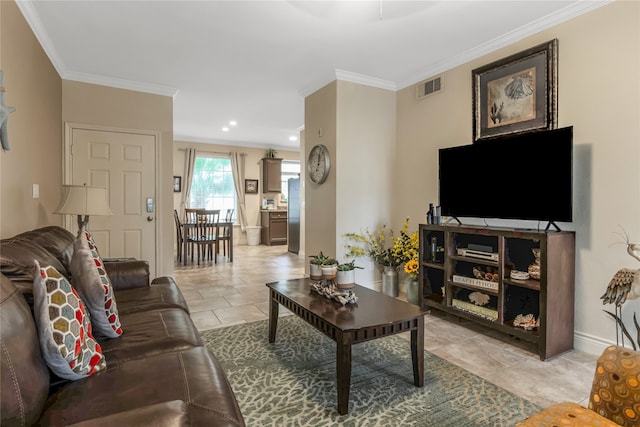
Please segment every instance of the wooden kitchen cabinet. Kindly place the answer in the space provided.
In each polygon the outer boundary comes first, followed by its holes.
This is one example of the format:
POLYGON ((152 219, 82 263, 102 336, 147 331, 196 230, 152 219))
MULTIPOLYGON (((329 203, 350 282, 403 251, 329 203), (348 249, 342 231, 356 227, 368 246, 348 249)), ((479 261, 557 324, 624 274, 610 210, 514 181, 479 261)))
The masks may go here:
POLYGON ((261 222, 262 226, 261 233, 261 239, 262 243, 268 246, 275 245, 282 245, 287 244, 287 211, 261 211, 261 222))
POLYGON ((282 189, 282 182, 281 184, 282 175, 281 171, 282 167, 282 158, 262 158, 263 166, 262 164, 263 178, 263 193, 281 193, 282 189))

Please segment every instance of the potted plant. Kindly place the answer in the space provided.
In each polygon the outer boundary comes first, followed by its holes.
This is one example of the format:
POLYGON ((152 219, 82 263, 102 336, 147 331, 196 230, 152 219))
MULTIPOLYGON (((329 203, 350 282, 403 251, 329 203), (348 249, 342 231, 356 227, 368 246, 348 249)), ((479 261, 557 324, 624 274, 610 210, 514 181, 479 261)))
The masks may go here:
POLYGON ((275 149, 271 148, 270 148, 265 151, 265 158, 276 158, 277 156, 277 152, 275 149))
POLYGON ((337 266, 337 270, 336 281, 338 288, 343 289, 349 289, 355 287, 355 268, 362 269, 364 268, 355 265, 355 259, 350 262, 341 263, 337 266))
POLYGON ((334 258, 327 257, 324 260, 321 268, 323 279, 334 279, 337 273, 338 261, 334 258))
POLYGON ((322 279, 322 275, 321 267, 328 258, 328 257, 324 255, 321 250, 320 253, 316 255, 311 255, 310 266, 310 278, 313 280, 318 280, 322 279))

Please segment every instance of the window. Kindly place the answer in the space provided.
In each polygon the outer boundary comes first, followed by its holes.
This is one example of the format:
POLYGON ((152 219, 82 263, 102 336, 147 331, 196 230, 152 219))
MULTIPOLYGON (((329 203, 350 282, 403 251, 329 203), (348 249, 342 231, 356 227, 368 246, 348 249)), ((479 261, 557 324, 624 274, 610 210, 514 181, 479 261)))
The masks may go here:
POLYGON ((229 209, 236 209, 236 195, 230 157, 220 156, 204 153, 197 155, 195 162, 190 195, 190 208, 215 209, 220 209, 222 216, 229 209))
POLYGON ((288 201, 288 180, 291 178, 298 178, 300 175, 300 161, 283 160, 281 170, 281 191, 283 195, 283 201, 288 201))

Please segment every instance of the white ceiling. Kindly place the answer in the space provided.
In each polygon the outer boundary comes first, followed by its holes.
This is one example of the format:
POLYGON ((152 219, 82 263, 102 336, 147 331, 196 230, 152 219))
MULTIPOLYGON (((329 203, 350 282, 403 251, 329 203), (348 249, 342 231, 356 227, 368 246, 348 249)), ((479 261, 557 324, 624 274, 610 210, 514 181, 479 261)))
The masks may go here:
POLYGON ((201 142, 227 142, 235 145, 297 150, 300 143, 289 138, 298 134, 304 123, 304 97, 337 78, 397 90, 413 84, 539 31, 605 4, 609 0, 579 1, 389 1, 181 1, 18 1, 18 5, 62 78, 160 94, 174 96, 174 139, 201 142), (232 120, 238 121, 226 132, 221 130, 232 120))

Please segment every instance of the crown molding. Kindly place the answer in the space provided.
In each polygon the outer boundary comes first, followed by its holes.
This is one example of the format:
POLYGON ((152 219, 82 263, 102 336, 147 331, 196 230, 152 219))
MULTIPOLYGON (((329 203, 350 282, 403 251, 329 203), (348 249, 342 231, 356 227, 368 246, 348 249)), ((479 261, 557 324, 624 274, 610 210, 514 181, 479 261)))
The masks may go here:
POLYGON ((177 95, 178 89, 165 86, 107 77, 93 74, 72 72, 68 71, 66 66, 59 53, 52 42, 47 33, 32 2, 23 0, 16 0, 16 4, 59 75, 63 80, 70 80, 136 91, 172 97, 173 98, 177 95))
POLYGON ((296 141, 297 146, 289 146, 273 144, 262 142, 239 141, 231 140, 225 140, 186 135, 174 134, 173 139, 174 142, 186 142, 208 144, 214 145, 233 146, 249 148, 266 149, 272 148, 278 151, 284 151, 299 152, 300 150, 299 141, 296 141))
POLYGON ((360 74, 338 69, 336 69, 335 72, 337 81, 340 80, 364 85, 393 91, 397 91, 396 83, 392 81, 360 74))
POLYGON ((64 78, 64 74, 66 69, 64 62, 55 48, 51 40, 48 36, 40 19, 38 14, 33 6, 32 2, 23 0, 16 0, 15 2, 43 49, 61 78, 64 78))
POLYGON ((397 91, 396 83, 392 81, 360 74, 338 69, 335 69, 335 75, 325 75, 323 79, 319 79, 303 89, 299 93, 302 98, 305 98, 334 81, 338 80, 345 81, 393 91, 397 91))
POLYGON ((583 0, 569 5, 552 14, 531 22, 474 48, 448 58, 435 64, 428 69, 412 76, 398 83, 399 89, 403 89, 416 83, 476 59, 519 41, 527 37, 584 14, 615 1, 616 0, 583 0))
POLYGON ((178 89, 166 86, 127 80, 86 73, 68 72, 63 77, 63 79, 76 81, 117 88, 153 94, 175 98, 179 91, 178 89))

